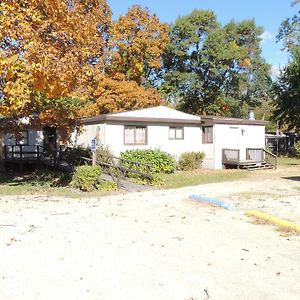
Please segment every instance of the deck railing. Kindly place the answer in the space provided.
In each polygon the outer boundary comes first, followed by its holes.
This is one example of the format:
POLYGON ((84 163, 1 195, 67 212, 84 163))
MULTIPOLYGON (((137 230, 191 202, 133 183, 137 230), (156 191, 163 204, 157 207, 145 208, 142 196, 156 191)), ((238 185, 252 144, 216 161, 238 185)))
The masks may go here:
POLYGON ((265 161, 271 165, 276 169, 277 169, 277 156, 274 154, 264 149, 263 148, 264 156, 265 161))
POLYGON ((7 160, 22 160, 20 161, 27 160, 40 160, 44 153, 43 146, 39 145, 5 145, 4 148, 4 159, 7 160))
POLYGON ((259 161, 263 161, 264 159, 264 153, 262 148, 247 148, 246 151, 246 160, 259 161))
POLYGON ((238 149, 222 149, 222 163, 225 164, 229 162, 234 162, 238 163, 240 160, 240 150, 238 149))

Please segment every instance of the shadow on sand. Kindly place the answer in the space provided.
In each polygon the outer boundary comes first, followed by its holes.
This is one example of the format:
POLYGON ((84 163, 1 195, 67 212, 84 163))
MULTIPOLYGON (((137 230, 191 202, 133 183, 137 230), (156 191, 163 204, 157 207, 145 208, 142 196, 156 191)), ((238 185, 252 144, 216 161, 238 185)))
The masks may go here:
POLYGON ((300 181, 300 176, 294 176, 290 177, 281 177, 284 179, 295 181, 300 181))

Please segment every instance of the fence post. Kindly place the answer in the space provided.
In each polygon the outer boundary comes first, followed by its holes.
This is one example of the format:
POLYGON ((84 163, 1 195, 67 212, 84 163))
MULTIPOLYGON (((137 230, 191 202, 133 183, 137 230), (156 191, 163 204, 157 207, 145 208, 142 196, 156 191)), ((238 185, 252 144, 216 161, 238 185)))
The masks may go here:
POLYGON ((19 146, 20 150, 20 159, 23 160, 23 145, 21 145, 19 146))
POLYGON ((121 187, 121 183, 120 168, 120 160, 117 165, 117 169, 116 167, 117 171, 117 189, 119 190, 121 187))
POLYGON ((92 152, 92 166, 96 166, 96 152, 92 152))

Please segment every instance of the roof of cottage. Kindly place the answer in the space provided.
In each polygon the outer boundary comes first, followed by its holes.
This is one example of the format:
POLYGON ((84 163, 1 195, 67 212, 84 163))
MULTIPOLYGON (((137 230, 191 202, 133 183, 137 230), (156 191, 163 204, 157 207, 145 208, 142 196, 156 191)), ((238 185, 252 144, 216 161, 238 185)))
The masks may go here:
POLYGON ((107 121, 124 122, 133 122, 152 123, 185 124, 201 124, 201 117, 185 113, 163 106, 154 107, 142 109, 123 112, 117 113, 106 114, 93 117, 82 118, 80 121, 84 124, 92 124, 103 123, 107 121))

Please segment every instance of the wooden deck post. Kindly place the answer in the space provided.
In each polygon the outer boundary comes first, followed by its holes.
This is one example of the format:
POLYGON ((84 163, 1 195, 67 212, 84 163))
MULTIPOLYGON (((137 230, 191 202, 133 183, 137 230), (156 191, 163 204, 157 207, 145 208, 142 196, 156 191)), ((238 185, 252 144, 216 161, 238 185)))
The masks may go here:
POLYGON ((96 160, 96 152, 92 152, 92 166, 96 166, 97 161, 96 160))

